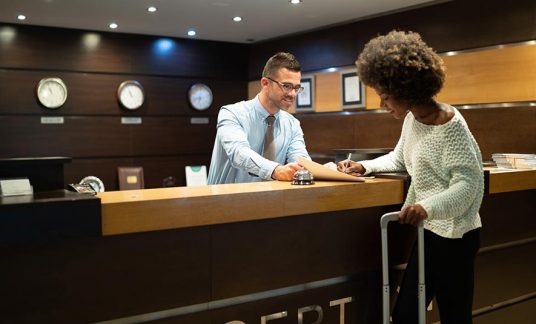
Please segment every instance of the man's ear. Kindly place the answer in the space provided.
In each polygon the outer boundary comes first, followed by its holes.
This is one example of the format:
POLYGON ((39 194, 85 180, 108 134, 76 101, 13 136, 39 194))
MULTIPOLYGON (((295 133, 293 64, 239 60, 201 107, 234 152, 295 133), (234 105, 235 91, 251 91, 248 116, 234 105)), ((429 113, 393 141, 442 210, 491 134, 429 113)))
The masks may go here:
POLYGON ((267 78, 263 77, 262 77, 260 81, 261 83, 261 87, 263 87, 268 86, 269 82, 269 80, 267 78))

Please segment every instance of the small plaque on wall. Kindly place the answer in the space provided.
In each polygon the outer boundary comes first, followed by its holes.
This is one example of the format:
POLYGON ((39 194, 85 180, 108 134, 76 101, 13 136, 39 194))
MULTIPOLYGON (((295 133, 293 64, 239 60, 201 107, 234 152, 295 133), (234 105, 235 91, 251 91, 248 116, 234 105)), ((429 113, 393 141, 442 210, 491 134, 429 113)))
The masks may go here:
POLYGON ((121 120, 121 124, 142 124, 142 118, 140 117, 122 117, 121 120))
POLYGON ((58 116, 53 116, 48 117, 42 116, 40 119, 41 124, 64 124, 64 117, 58 116))
POLYGON ((297 95, 296 104, 296 112, 307 111, 314 111, 314 75, 305 75, 307 76, 302 76, 301 81, 301 85, 304 89, 297 95))
POLYGON ((355 69, 351 70, 341 71, 341 82, 342 90, 341 92, 342 96, 341 100, 343 109, 354 108, 360 108, 365 107, 365 94, 364 87, 362 83, 356 73, 355 69))

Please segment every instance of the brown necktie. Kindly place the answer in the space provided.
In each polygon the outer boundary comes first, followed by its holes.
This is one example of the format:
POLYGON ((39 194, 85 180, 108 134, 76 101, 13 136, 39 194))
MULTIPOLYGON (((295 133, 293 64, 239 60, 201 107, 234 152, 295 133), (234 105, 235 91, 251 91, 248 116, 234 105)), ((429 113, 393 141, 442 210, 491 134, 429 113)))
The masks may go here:
POLYGON ((265 135, 264 140, 263 157, 264 157, 269 160, 274 161, 275 161, 276 158, 275 145, 273 134, 273 127, 275 120, 275 116, 271 115, 270 115, 266 118, 268 125, 265 135))

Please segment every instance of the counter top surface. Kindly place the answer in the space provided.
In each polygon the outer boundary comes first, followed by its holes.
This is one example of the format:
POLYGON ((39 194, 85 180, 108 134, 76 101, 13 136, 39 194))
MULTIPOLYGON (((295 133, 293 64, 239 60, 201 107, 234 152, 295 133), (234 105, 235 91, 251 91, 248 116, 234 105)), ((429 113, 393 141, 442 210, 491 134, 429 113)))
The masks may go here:
POLYGON ((510 169, 488 168, 483 169, 490 172, 489 189, 490 194, 516 191, 536 189, 536 170, 526 169, 510 169))
MULTIPOLYGON (((293 185, 289 182, 275 181, 190 187, 180 187, 110 192, 100 193, 96 196, 102 200, 102 235, 110 235, 180 228, 291 216, 345 210, 401 204, 404 199, 404 181, 399 179, 374 178, 363 182, 343 182, 317 181, 314 185, 304 186, 293 185)), ((536 189, 536 170, 506 170, 486 168, 489 173, 489 194, 506 192, 536 189)))
POLYGON ((102 219, 103 235, 108 235, 187 227, 290 216, 297 215, 389 205, 403 203, 403 181, 390 179, 371 179, 366 182, 338 182, 318 181, 314 185, 296 186, 287 182, 273 181, 253 183, 215 185, 196 187, 184 187, 108 192, 98 194, 102 204, 102 219))

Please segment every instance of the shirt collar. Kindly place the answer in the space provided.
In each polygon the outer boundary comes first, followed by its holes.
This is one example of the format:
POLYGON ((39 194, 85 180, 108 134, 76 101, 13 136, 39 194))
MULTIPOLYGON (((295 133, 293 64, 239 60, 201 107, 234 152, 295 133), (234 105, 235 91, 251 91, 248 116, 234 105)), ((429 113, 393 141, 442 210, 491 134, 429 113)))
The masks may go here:
MULTIPOLYGON (((265 119, 270 115, 262 105, 259 99, 258 94, 253 100, 254 105, 253 106, 256 112, 263 120, 265 119)), ((275 114, 274 115, 277 121, 279 118, 280 114, 281 110, 280 110, 275 114)))

